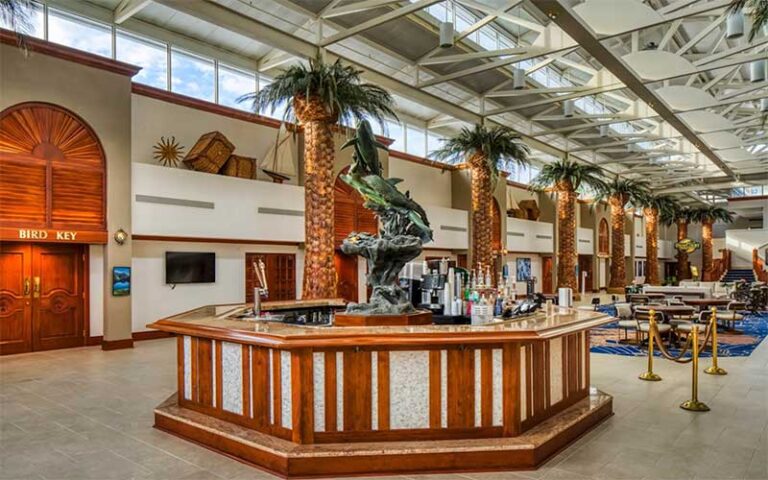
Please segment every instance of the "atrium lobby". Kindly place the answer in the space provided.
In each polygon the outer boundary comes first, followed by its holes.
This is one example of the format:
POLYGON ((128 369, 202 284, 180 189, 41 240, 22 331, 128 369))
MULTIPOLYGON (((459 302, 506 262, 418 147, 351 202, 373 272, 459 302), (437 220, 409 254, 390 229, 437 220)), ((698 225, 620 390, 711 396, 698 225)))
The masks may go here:
POLYGON ((372 478, 405 480, 566 479, 768 480, 768 220, 768 0, 0 0, 0 480, 372 478))

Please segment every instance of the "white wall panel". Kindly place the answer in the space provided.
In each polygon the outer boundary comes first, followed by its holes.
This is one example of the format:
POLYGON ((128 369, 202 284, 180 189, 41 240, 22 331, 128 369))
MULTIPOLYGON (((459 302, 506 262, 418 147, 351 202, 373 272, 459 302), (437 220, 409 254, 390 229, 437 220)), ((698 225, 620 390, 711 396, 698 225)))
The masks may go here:
POLYGON ((593 255, 595 250, 594 247, 594 233, 592 229, 578 227, 577 249, 577 253, 581 255, 593 255))
POLYGON ((550 223, 527 220, 511 217, 507 217, 506 233, 507 239, 506 246, 507 250, 514 252, 529 252, 552 253, 554 250, 554 236, 553 225, 550 223))
POLYGON ((298 186, 250 180, 139 163, 133 163, 133 179, 132 208, 134 234, 218 238, 224 238, 304 242, 304 188, 298 186))
POLYGON ((467 211, 431 205, 422 205, 426 212, 433 231, 434 240, 424 245, 425 247, 432 248, 459 249, 467 249, 469 244, 469 215, 467 211))

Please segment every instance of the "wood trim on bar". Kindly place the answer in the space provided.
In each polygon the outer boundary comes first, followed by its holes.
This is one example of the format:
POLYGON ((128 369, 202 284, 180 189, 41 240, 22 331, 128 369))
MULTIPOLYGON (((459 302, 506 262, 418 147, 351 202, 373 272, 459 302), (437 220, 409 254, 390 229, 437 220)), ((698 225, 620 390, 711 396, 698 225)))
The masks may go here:
POLYGON ((429 353, 429 420, 430 428, 434 429, 441 428, 441 407, 442 403, 441 398, 441 350, 431 350, 429 353))
MULTIPOLYGON (((58 44, 28 36, 23 40, 28 51, 35 52, 118 74, 132 77, 140 71, 141 67, 136 66, 58 44)), ((18 45, 18 38, 16 34, 9 30, 0 28, 0 43, 11 45, 18 45)))
POLYGON ((313 355, 311 349, 302 349, 291 352, 291 404, 292 426, 292 441, 301 444, 313 443, 314 439, 314 394, 313 371, 313 355))
POLYGON ((324 352, 325 362, 324 375, 325 421, 324 425, 326 432, 336 432, 338 429, 337 404, 337 353, 333 351, 324 352))
POLYGON ((378 430, 390 430, 390 384, 389 351, 377 351, 377 387, 378 397, 377 402, 378 430))
POLYGON ((209 243, 238 244, 263 245, 272 245, 299 246, 301 242, 287 241, 258 240, 254 239, 241 239, 223 238, 201 237, 175 236, 153 235, 134 234, 130 237, 135 241, 155 241, 178 242, 209 243))

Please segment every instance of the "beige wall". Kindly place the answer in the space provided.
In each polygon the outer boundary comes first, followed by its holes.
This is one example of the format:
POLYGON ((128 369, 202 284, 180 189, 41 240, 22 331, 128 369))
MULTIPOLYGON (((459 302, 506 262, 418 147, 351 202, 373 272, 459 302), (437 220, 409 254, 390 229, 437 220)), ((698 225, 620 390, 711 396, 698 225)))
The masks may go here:
POLYGON ((414 200, 423 205, 429 205, 452 208, 452 197, 451 172, 429 166, 393 157, 389 157, 389 177, 400 178, 404 180, 398 187, 402 192, 409 191, 414 200))
POLYGON ((130 240, 120 247, 110 237, 119 227, 131 232, 131 85, 129 77, 32 52, 25 56, 16 46, 0 45, 0 109, 22 102, 37 101, 54 103, 75 112, 91 126, 102 143, 107 159, 107 224, 110 240, 104 249, 104 313, 104 340, 115 340, 131 338, 131 297, 112 297, 111 292, 111 272, 113 266, 131 266, 132 248, 130 240))
MULTIPOLYGON (((134 94, 131 101, 133 110, 132 123, 132 162, 159 164, 153 157, 153 147, 163 136, 167 138, 174 137, 184 148, 185 155, 203 134, 213 131, 220 131, 235 147, 234 152, 239 155, 254 158, 261 162, 269 149, 276 141, 277 129, 272 127, 220 115, 140 95, 134 94)), ((272 181, 262 171, 257 174, 259 180, 272 181)), ((285 183, 297 184, 298 178, 294 177, 285 183)), ((296 151, 298 141, 293 141, 292 148, 296 151)), ((178 168, 187 168, 181 162, 178 168)), ((298 155, 294 152, 294 158, 298 159, 298 155)), ((293 165, 298 170, 299 165, 293 165)))

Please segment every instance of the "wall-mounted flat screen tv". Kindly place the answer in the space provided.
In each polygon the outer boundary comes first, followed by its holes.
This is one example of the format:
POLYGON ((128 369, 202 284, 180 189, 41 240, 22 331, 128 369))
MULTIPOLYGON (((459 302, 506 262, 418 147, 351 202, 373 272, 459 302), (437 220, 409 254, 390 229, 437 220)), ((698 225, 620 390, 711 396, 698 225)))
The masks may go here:
POLYGON ((166 284, 207 283, 214 283, 216 278, 215 273, 215 253, 209 252, 166 252, 165 264, 166 284))

